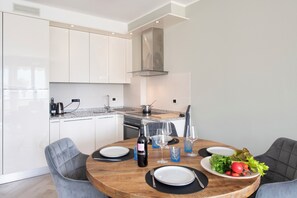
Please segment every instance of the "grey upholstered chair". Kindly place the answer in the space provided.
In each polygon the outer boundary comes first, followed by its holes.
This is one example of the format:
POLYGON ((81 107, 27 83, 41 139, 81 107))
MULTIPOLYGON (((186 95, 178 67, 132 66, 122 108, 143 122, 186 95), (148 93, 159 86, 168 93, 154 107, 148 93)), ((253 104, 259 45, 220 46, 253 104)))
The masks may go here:
MULTIPOLYGON (((149 131, 150 136, 152 136, 156 134, 157 129, 161 129, 163 125, 164 122, 151 122, 147 123, 147 124, 149 131)), ((174 136, 176 137, 178 136, 177 133, 175 126, 172 122, 170 122, 172 130, 172 132, 170 136, 174 136)))
POLYGON ((297 195, 297 141, 291 139, 285 138, 278 138, 265 153, 259 156, 255 157, 258 161, 263 162, 270 167, 265 175, 261 179, 261 185, 256 195, 257 198, 261 198, 268 197, 272 198, 275 197, 296 197, 297 195))
POLYGON ((297 179, 296 179, 292 181, 280 182, 270 183, 262 185, 258 190, 257 195, 256 193, 256 198, 295 198, 297 195, 297 179))
POLYGON ((86 176, 86 162, 88 155, 83 154, 78 150, 73 141, 68 138, 64 138, 49 145, 45 148, 45 154, 48 165, 54 182, 57 190, 58 196, 61 198, 84 198, 107 197, 91 185, 86 176))

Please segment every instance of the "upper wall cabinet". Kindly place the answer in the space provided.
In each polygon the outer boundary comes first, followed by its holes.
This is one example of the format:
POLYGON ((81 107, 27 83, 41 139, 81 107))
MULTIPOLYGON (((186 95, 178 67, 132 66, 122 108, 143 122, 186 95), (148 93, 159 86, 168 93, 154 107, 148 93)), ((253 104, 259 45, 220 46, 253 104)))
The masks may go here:
POLYGON ((50 68, 50 82, 64 82, 87 83, 130 83, 131 73, 132 67, 132 49, 131 40, 125 39, 78 31, 59 28, 51 27, 50 52, 51 63, 50 68))
POLYGON ((67 29, 60 28, 54 27, 50 27, 50 82, 69 82, 69 30, 67 29))
POLYGON ((90 82, 93 83, 108 83, 108 36, 101 35, 95 34, 90 33, 90 82))
POLYGON ((90 73, 89 66, 89 60, 90 56, 89 45, 89 33, 71 30, 70 31, 70 52, 70 82, 80 82, 85 83, 89 82, 89 76, 90 78, 89 71, 90 73))
POLYGON ((126 43, 126 64, 125 81, 127 83, 131 83, 132 73, 132 40, 128 40, 127 38, 126 43))
POLYGON ((109 40, 109 78, 110 82, 118 83, 122 83, 125 82, 125 74, 126 54, 126 43, 124 39, 114 37, 110 37, 109 40))
POLYGON ((47 89, 49 85, 48 76, 48 66, 49 46, 48 48, 49 40, 49 25, 48 21, 6 13, 4 13, 3 28, 3 52, 3 85, 4 89, 47 89))

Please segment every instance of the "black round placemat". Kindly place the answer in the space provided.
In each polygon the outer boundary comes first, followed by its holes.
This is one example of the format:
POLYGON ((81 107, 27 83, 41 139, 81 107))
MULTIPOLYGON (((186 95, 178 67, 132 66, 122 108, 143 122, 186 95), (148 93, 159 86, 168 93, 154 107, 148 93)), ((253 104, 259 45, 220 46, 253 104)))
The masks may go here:
POLYGON ((207 151, 207 148, 203 148, 199 150, 198 153, 200 156, 205 157, 211 156, 212 154, 207 151))
MULTIPOLYGON (((173 194, 188 194, 198 192, 204 189, 199 185, 199 184, 196 178, 195 179, 192 183, 185 186, 172 186, 164 184, 155 179, 156 187, 156 188, 153 187, 152 176, 150 175, 150 171, 146 173, 145 178, 147 184, 153 188, 161 192, 173 194)), ((191 171, 194 170, 197 175, 206 188, 208 184, 208 180, 207 176, 198 170, 191 168, 192 167, 180 166, 183 167, 190 169, 191 171)), ((165 166, 162 166, 154 169, 156 170, 159 168, 163 167, 165 166)))
MULTIPOLYGON (((121 157, 115 158, 109 158, 105 157, 102 155, 101 155, 99 151, 102 149, 99 149, 94 152, 93 151, 92 158, 96 158, 111 159, 120 159, 120 161, 123 161, 128 160, 134 158, 134 150, 130 148, 129 149, 129 153, 126 155, 121 157)), ((111 161, 109 162, 113 162, 115 161, 111 161)), ((109 161, 104 161, 107 162, 109 161)))
MULTIPOLYGON (((179 139, 175 138, 174 138, 170 141, 169 141, 167 145, 171 145, 179 143, 179 139)), ((151 141, 147 144, 151 145, 152 143, 152 141, 151 141)))

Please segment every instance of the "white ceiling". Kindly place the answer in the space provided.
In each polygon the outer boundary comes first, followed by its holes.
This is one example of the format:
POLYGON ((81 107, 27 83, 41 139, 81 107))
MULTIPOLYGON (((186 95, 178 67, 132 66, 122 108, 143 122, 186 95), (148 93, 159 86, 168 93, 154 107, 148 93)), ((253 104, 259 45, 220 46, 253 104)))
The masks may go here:
POLYGON ((153 11, 171 2, 177 3, 183 6, 187 6, 199 0, 173 0, 175 1, 167 0, 25 0, 28 1, 49 6, 77 12, 98 17, 117 21, 125 23, 128 23, 153 11))

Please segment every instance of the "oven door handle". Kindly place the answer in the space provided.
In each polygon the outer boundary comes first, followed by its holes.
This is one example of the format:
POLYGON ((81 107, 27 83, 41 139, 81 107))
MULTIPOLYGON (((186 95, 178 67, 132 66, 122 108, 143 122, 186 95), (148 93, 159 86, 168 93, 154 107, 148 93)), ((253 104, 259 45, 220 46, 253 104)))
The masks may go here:
POLYGON ((137 127, 125 124, 123 124, 123 126, 134 129, 139 130, 139 128, 137 127))

